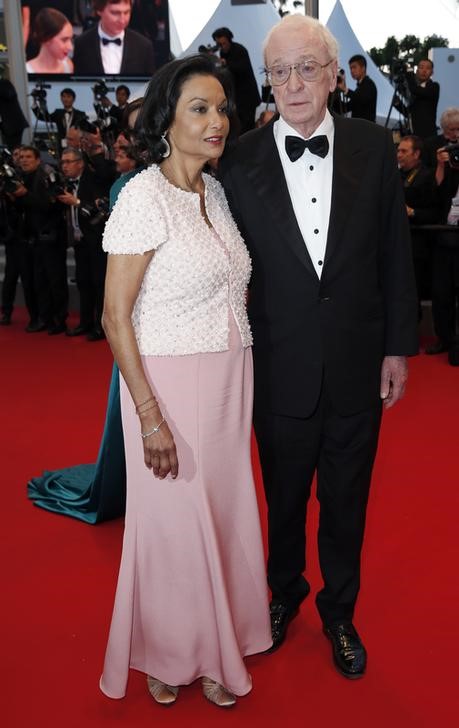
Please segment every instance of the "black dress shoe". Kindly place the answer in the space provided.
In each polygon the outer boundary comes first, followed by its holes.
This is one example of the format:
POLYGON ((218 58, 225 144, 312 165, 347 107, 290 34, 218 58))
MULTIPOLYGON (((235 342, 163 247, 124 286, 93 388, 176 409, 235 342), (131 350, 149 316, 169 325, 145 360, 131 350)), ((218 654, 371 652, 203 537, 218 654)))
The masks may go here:
POLYGON ((65 324, 55 324, 57 325, 53 325, 48 328, 48 335, 57 335, 66 332, 66 328, 65 324))
POLYGON ((91 327, 80 325, 72 329, 68 329, 66 332, 66 336, 72 337, 84 335, 91 331, 91 327))
POLYGON ((36 333, 41 332, 46 330, 47 328, 46 324, 39 322, 30 322, 26 328, 25 331, 28 333, 36 333))
POLYGON ((296 617, 299 611, 298 607, 292 609, 282 602, 276 602, 272 601, 270 605, 271 633, 273 641, 273 645, 264 652, 269 654, 277 650, 285 640, 289 623, 296 617))
POLYGON ((89 333, 88 333, 87 337, 86 337, 88 341, 97 341, 102 340, 106 338, 104 331, 100 328, 95 328, 94 330, 89 333))
POLYGON ((11 324, 11 315, 3 314, 0 319, 0 325, 6 326, 11 324))
POLYGON ((426 355, 434 355, 443 353, 449 351, 449 346, 440 340, 429 346, 425 350, 426 355))
POLYGON ((334 664, 338 671, 344 676, 350 679, 356 679, 362 677, 365 673, 367 658, 367 653, 357 632, 351 622, 345 622, 324 626, 324 633, 332 643, 334 664))

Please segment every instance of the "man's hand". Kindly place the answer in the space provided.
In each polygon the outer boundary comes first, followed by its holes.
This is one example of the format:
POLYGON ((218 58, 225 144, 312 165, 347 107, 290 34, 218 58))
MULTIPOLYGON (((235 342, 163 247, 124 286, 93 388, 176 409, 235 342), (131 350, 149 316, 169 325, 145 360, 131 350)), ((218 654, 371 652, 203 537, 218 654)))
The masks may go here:
POLYGON ((11 193, 14 198, 18 198, 22 197, 27 194, 28 190, 27 189, 24 185, 20 184, 18 185, 17 185, 15 190, 11 193))
POLYGON ((57 196, 56 199, 60 202, 66 205, 71 206, 78 206, 79 204, 79 199, 73 194, 67 191, 57 196))
POLYGON ((390 408, 400 399, 404 396, 406 382, 408 378, 408 365, 406 357, 402 356, 386 356, 383 361, 381 371, 381 377, 380 396, 384 403, 384 408, 390 408))

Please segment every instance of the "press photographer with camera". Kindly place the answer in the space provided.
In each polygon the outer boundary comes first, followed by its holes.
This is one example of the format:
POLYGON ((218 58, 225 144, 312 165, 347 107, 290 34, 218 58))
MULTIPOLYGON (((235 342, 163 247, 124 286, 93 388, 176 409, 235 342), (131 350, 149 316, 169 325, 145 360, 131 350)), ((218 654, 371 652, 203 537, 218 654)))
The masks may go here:
POLYGON ((354 90, 347 87, 344 73, 338 73, 337 80, 337 89, 343 93, 344 97, 344 112, 351 112, 352 118, 360 118, 375 122, 376 118, 377 89, 375 84, 367 75, 367 62, 363 55, 358 54, 352 56, 349 60, 349 67, 352 78, 356 81, 356 87, 354 90))
POLYGON ((55 124, 61 148, 66 147, 66 136, 69 129, 73 126, 77 126, 82 120, 87 120, 87 116, 85 112, 73 107, 75 101, 76 95, 73 89, 69 88, 64 88, 61 92, 60 96, 63 108, 59 108, 49 113, 46 106, 46 90, 42 88, 43 84, 39 84, 31 93, 33 98, 32 111, 37 118, 46 122, 55 124))
POLYGON ((69 337, 85 335, 89 341, 97 341, 105 338, 101 324, 107 254, 102 249, 102 236, 108 207, 107 203, 110 185, 96 174, 86 162, 82 151, 69 147, 63 151, 61 159, 61 169, 66 181, 65 191, 57 196, 58 201, 66 206, 67 231, 69 244, 74 246, 76 269, 76 281, 80 299, 80 320, 77 327, 66 332, 69 337))
POLYGON ((20 272, 26 304, 31 319, 25 330, 29 333, 35 333, 47 330, 50 335, 62 333, 66 330, 65 324, 68 313, 68 296, 66 266, 66 252, 65 237, 62 224, 62 209, 48 188, 47 174, 41 163, 40 154, 37 148, 30 146, 22 146, 19 153, 19 164, 22 174, 22 182, 16 185, 15 190, 7 194, 15 205, 19 220, 18 227, 18 238, 20 266, 20 272))
POLYGON ((423 160, 425 164, 435 170, 437 165, 437 150, 448 145, 457 143, 459 139, 459 107, 449 107, 444 110, 441 115, 440 120, 441 133, 426 139, 424 143, 423 160))
POLYGON ((457 331, 457 306, 459 302, 459 130, 456 143, 451 143, 437 150, 437 165, 435 175, 440 203, 440 221, 446 228, 437 234, 433 255, 432 312, 437 341, 426 349, 426 354, 433 355, 448 351, 450 364, 459 365, 459 337, 457 331))
POLYGON ((21 171, 19 167, 20 144, 10 151, 4 146, 1 151, 0 172, 0 242, 5 246, 5 266, 2 287, 2 292, 0 326, 10 325, 14 307, 17 286, 21 273, 20 247, 18 241, 19 216, 16 206, 10 196, 22 182, 21 171))
POLYGON ((409 110, 411 117, 412 133, 424 139, 436 134, 437 129, 436 124, 436 120, 437 108, 440 90, 440 85, 431 78, 433 74, 434 67, 433 62, 429 59, 422 59, 417 63, 416 73, 409 71, 406 72, 406 80, 411 98, 409 100, 409 110))

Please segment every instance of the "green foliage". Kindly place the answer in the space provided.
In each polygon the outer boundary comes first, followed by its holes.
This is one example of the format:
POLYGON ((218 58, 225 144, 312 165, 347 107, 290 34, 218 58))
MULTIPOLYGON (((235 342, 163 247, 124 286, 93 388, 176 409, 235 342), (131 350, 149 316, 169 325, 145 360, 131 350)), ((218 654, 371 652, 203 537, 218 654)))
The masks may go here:
POLYGON ((368 51, 369 55, 379 68, 390 68, 393 59, 402 59, 415 65, 419 62, 420 59, 428 57, 429 49, 437 47, 449 47, 449 40, 434 34, 426 37, 422 42, 416 35, 407 35, 399 41, 393 35, 388 38, 384 47, 379 49, 374 47, 368 51))

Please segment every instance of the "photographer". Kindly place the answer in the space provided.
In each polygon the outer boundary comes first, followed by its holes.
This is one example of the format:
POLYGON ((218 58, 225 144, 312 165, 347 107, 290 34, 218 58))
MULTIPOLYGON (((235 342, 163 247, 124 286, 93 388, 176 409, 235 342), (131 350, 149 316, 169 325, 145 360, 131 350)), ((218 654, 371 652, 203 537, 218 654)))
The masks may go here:
POLYGON ((101 325, 106 265, 106 254, 102 249, 102 237, 105 221, 104 202, 99 202, 108 199, 110 184, 101 179, 86 163, 82 151, 68 147, 63 152, 61 160, 61 168, 66 180, 66 190, 56 198, 66 206, 66 217, 69 244, 74 246, 76 269, 76 280, 80 298, 80 321, 77 327, 67 332, 70 337, 84 335, 90 341, 97 341, 105 338, 101 325))
POLYGON ((248 52, 244 46, 233 41, 233 33, 227 27, 220 27, 213 32, 212 37, 218 46, 221 64, 228 69, 232 77, 236 102, 236 109, 240 124, 240 134, 255 128, 255 113, 257 106, 261 103, 261 99, 248 52))
POLYGON ((42 88, 38 87, 32 91, 33 100, 32 110, 37 118, 48 123, 54 123, 57 128, 57 132, 61 148, 66 147, 66 136, 69 129, 73 126, 78 126, 79 122, 87 119, 86 113, 73 107, 76 95, 72 88, 64 88, 60 95, 63 107, 62 109, 56 109, 51 113, 48 112, 46 105, 46 91, 42 88), (40 91, 42 96, 37 96, 40 91))
MULTIPOLYGON (((18 239, 19 215, 11 195, 22 182, 21 172, 19 166, 19 158, 21 145, 14 147, 11 154, 5 147, 2 151, 0 169, 0 241, 5 247, 5 262, 4 277, 2 287, 2 293, 0 325, 10 325, 14 306, 18 281, 21 275, 20 261, 20 247, 18 239)), ((34 309, 37 309, 36 300, 34 309)))
POLYGON ((428 59, 421 59, 417 65, 416 74, 409 72, 406 73, 406 79, 411 97, 409 104, 412 126, 412 133, 424 139, 436 134, 437 129, 436 124, 436 120, 437 108, 440 90, 439 84, 431 79, 433 72, 433 62, 428 59))
POLYGON ((440 203, 440 222, 448 227, 437 235, 433 257, 432 312, 437 341, 431 346, 426 349, 426 354, 434 355, 447 351, 451 353, 453 344, 456 340, 457 308, 459 296, 459 142, 437 150, 437 165, 435 175, 440 203))
POLYGON ((352 118, 360 118, 375 122, 376 118, 377 89, 375 83, 366 75, 367 69, 367 62, 363 55, 358 54, 353 56, 349 59, 349 67, 352 78, 357 82, 356 90, 348 89, 344 74, 338 74, 337 81, 337 88, 344 94, 345 112, 350 111, 352 118))
POLYGON ((63 333, 68 312, 68 295, 66 269, 66 247, 61 222, 61 208, 48 189, 47 176, 41 165, 39 150, 31 146, 24 146, 20 148, 19 161, 23 180, 9 196, 14 201, 19 219, 18 231, 21 279, 23 284, 26 303, 31 319, 26 329, 27 333, 36 333, 47 329, 50 335, 63 333))
POLYGON ((436 135, 427 139, 424 144, 423 160, 425 164, 435 170, 437 165, 437 150, 450 144, 458 143, 459 139, 459 107, 449 107, 443 111, 440 118, 441 134, 436 135))

